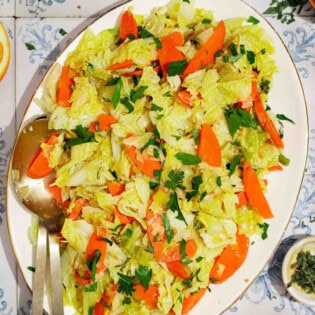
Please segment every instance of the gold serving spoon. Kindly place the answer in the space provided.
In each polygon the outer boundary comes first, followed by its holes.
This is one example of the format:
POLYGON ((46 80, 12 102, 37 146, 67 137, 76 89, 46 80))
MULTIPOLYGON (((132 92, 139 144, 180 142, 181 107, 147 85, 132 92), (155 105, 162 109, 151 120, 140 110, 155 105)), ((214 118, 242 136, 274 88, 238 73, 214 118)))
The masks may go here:
POLYGON ((27 209, 36 214, 39 218, 39 224, 37 248, 35 266, 35 272, 33 280, 33 291, 32 314, 37 315, 42 314, 43 308, 44 282, 45 284, 47 245, 47 230, 48 236, 52 293, 52 313, 55 315, 64 315, 61 275, 59 245, 57 233, 61 228, 64 221, 64 215, 62 209, 58 206, 54 197, 46 188, 54 175, 53 174, 40 179, 32 179, 27 176, 27 169, 39 149, 42 142, 52 131, 48 129, 48 119, 39 118, 28 124, 21 130, 16 140, 11 161, 11 178, 17 197, 27 209))

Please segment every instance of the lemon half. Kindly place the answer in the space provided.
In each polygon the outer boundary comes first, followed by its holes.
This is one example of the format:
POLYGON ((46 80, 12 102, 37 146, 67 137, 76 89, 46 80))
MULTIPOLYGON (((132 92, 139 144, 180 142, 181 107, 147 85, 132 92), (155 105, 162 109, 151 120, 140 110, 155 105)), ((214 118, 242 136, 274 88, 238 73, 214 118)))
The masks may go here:
POLYGON ((0 23, 0 81, 3 78, 7 70, 9 64, 10 58, 10 45, 8 35, 6 30, 1 21, 0 23))

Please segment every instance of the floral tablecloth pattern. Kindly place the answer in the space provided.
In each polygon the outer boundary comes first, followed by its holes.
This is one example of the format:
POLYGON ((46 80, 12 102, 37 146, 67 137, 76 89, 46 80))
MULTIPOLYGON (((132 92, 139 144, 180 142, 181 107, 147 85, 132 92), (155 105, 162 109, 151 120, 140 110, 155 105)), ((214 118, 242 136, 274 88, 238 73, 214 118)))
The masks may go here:
MULTIPOLYGON (((7 168, 17 127, 23 116, 25 108, 42 76, 60 52, 82 27, 88 24, 107 7, 118 2, 113 0, 93 0, 93 6, 88 0, 0 0, 0 20, 5 26, 9 35, 11 50, 11 58, 9 67, 5 77, 0 83, 0 315, 19 314, 30 314, 31 304, 31 294, 17 266, 11 245, 7 226, 5 201, 7 168)), ((305 306, 297 302, 287 294, 282 284, 280 272, 282 259, 286 251, 301 234, 315 234, 315 11, 306 1, 292 0, 244 0, 251 6, 266 17, 283 40, 297 68, 304 90, 308 110, 309 126, 309 150, 304 179, 295 210, 281 243, 274 256, 256 280, 239 300, 224 313, 226 314, 278 314, 315 315, 315 308, 305 306)))

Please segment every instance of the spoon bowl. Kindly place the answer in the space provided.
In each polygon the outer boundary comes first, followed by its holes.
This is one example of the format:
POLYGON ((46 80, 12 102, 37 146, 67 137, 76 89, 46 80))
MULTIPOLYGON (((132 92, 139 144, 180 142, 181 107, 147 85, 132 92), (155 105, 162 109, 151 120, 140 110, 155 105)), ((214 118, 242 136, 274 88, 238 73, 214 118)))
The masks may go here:
POLYGON ((36 154, 40 150, 40 145, 48 135, 52 133, 48 128, 48 119, 38 119, 26 125, 19 135, 15 145, 12 160, 12 175, 13 183, 17 197, 27 209, 39 216, 43 220, 45 225, 50 232, 55 232, 60 230, 64 220, 64 215, 62 210, 58 205, 54 197, 47 188, 54 176, 54 174, 38 179, 33 179, 27 176, 27 170, 29 165, 36 154))

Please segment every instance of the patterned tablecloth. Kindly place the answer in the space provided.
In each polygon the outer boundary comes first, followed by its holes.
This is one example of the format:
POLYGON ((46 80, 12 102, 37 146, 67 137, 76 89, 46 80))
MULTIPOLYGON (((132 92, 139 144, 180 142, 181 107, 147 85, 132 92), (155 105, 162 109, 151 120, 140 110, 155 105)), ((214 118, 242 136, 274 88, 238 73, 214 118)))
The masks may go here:
MULTIPOLYGON (((115 1, 109 0, 0 0, 0 20, 5 26, 9 35, 11 47, 11 58, 9 67, 5 77, 0 83, 0 247, 0 315, 15 314, 30 314, 31 295, 21 275, 13 253, 7 228, 5 199, 6 195, 6 176, 8 163, 17 127, 21 120, 25 107, 42 76, 59 53, 77 30, 88 23, 107 6, 115 1)), ((315 314, 315 308, 305 306, 297 302, 287 294, 281 282, 280 269, 283 256, 296 236, 302 234, 315 234, 315 44, 315 12, 305 0, 245 0, 269 21, 283 40, 295 63, 303 85, 309 114, 309 148, 307 164, 303 183, 295 210, 282 242, 274 257, 247 291, 225 314, 273 314, 277 313, 303 315, 315 314)))

